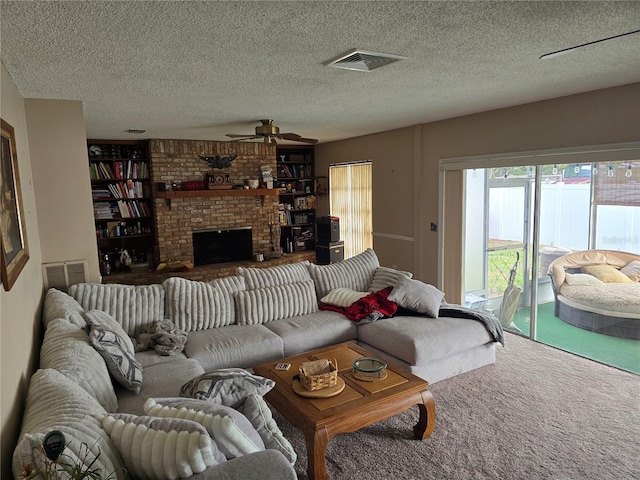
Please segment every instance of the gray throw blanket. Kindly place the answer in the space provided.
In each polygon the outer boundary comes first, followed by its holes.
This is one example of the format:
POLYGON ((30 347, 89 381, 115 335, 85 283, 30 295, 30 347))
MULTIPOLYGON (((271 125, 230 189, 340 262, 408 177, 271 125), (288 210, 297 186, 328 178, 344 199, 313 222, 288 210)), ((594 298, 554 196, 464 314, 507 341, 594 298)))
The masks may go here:
POLYGON ((491 314, 484 312, 473 310, 460 305, 443 303, 440 307, 438 317, 449 317, 471 319, 481 322, 495 341, 501 343, 504 347, 504 338, 502 325, 498 318, 491 314))
POLYGON ((187 338, 187 332, 176 328, 174 324, 169 320, 163 320, 154 322, 148 326, 146 332, 139 335, 137 339, 136 351, 143 351, 152 348, 158 353, 162 355, 172 355, 183 351, 187 338))

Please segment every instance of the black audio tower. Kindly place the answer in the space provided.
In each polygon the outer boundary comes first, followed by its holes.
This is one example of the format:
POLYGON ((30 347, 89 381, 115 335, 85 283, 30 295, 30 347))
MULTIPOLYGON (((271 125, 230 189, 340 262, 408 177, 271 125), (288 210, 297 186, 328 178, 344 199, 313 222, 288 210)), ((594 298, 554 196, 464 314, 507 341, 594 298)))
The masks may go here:
POLYGON ((317 229, 316 258, 317 264, 322 265, 330 264, 338 262, 344 259, 344 243, 340 239, 340 231, 339 218, 334 216, 317 217, 317 229))
POLYGON ((317 217, 317 241, 325 244, 340 241, 340 231, 339 218, 334 216, 317 217))

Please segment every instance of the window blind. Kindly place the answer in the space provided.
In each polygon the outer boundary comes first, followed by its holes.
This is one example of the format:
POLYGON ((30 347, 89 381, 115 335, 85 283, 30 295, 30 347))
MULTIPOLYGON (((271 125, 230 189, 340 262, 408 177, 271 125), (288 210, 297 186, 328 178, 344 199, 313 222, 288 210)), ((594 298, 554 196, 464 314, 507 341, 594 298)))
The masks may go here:
POLYGON ((330 193, 330 208, 331 214, 340 218, 340 228, 341 238, 344 242, 344 252, 345 258, 349 258, 373 247, 372 232, 372 165, 371 161, 361 163, 331 165, 329 171, 330 193))

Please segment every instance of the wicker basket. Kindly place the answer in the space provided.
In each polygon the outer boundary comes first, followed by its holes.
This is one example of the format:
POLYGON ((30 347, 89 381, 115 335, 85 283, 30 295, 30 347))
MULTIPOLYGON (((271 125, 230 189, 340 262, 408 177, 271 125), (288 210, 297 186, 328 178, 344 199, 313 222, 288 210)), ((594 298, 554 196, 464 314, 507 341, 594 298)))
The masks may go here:
POLYGON ((336 358, 326 359, 301 363, 299 370, 301 383, 307 390, 312 391, 318 390, 335 386, 337 383, 337 373, 338 371, 336 358))

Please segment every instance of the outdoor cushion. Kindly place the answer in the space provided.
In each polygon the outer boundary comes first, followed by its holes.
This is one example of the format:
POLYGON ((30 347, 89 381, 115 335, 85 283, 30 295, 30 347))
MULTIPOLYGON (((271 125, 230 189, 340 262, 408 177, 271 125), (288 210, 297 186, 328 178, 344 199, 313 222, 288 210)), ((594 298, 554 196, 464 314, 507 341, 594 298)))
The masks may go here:
POLYGON ((591 274, 603 282, 608 283, 633 283, 633 281, 627 276, 612 266, 608 265, 592 265, 588 266, 584 266, 580 269, 586 273, 591 274))
POLYGON ((636 282, 640 282, 640 261, 636 260, 633 260, 620 270, 623 273, 628 276, 631 280, 636 282))

